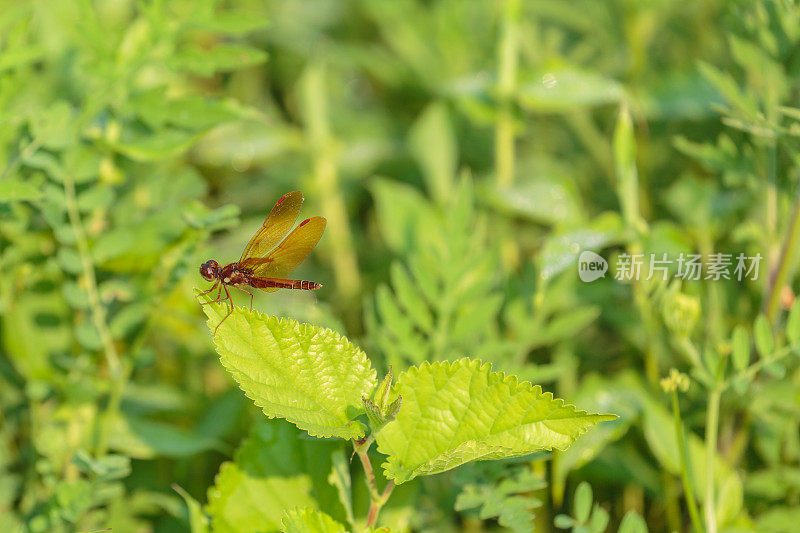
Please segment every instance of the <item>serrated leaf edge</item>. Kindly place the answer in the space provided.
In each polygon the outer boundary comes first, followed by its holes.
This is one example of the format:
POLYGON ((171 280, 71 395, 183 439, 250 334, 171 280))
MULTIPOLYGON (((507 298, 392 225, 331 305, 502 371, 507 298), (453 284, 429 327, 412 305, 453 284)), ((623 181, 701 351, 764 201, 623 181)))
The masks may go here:
MULTIPOLYGON (((367 428, 362 422, 352 419, 345 424, 331 428, 331 432, 315 429, 316 426, 295 422, 282 416, 269 414, 265 411, 266 407, 263 402, 253 397, 248 391, 244 390, 236 376, 241 373, 239 370, 231 368, 219 353, 219 349, 222 345, 219 336, 213 336, 214 342, 220 362, 231 375, 239 388, 255 405, 259 407, 268 419, 281 418, 295 425, 300 429, 306 431, 310 436, 322 438, 337 437, 348 439, 357 439, 363 437, 366 433, 367 428), (335 431, 341 429, 341 434, 335 431)), ((274 319, 279 326, 287 326, 299 325, 301 334, 310 327, 317 327, 307 323, 303 323, 287 317, 280 317, 255 310, 248 309, 243 306, 234 306, 233 314, 240 312, 250 316, 254 319, 263 321, 266 325, 270 319, 274 319)), ((377 384, 377 374, 365 352, 358 346, 345 336, 332 329, 319 327, 320 330, 330 332, 333 336, 333 340, 338 342, 343 340, 355 347, 357 351, 362 353, 369 364, 371 370, 373 386, 363 394, 371 394, 377 384)), ((217 324, 209 316, 206 322, 212 333, 217 324)), ((208 304, 218 309, 223 304, 208 304)), ((234 318, 230 315, 227 320, 234 318)), ((249 342, 239 337, 244 342, 249 342)))
MULTIPOLYGON (((539 397, 556 403, 556 409, 567 408, 572 408, 574 412, 572 418, 588 417, 594 419, 598 422, 615 420, 619 417, 614 414, 593 414, 576 408, 573 404, 569 404, 563 399, 554 397, 553 393, 544 391, 540 385, 534 385, 528 381, 520 381, 516 375, 508 375, 503 371, 492 371, 492 362, 483 362, 482 360, 468 357, 463 357, 454 361, 424 362, 418 366, 412 366, 398 376, 394 389, 409 375, 418 375, 420 370, 448 365, 448 373, 455 367, 463 365, 479 371, 486 369, 489 374, 493 373, 500 376, 500 383, 505 384, 511 387, 514 395, 532 390, 539 397)), ((382 448, 378 441, 377 446, 378 451, 389 458, 381 464, 384 474, 388 479, 392 479, 399 485, 417 477, 417 472, 424 466, 431 463, 435 458, 431 459, 423 464, 411 469, 400 467, 410 472, 403 480, 390 475, 396 466, 392 461, 392 455, 382 448)), ((542 447, 541 450, 551 450, 556 449, 562 451, 568 448, 581 435, 588 431, 589 426, 578 430, 570 439, 570 443, 563 446, 556 445, 547 447, 542 447)), ((473 461, 480 460, 480 456, 470 460, 473 461)), ((464 441, 459 446, 464 444, 471 441, 464 441)), ((559 420, 559 418, 553 418, 548 420, 559 420)), ((518 455, 524 455, 533 451, 518 455)), ((453 468, 461 465, 453 465, 453 468)), ((485 455, 490 455, 488 451, 485 455)), ((435 457, 440 457, 441 453, 435 457)))

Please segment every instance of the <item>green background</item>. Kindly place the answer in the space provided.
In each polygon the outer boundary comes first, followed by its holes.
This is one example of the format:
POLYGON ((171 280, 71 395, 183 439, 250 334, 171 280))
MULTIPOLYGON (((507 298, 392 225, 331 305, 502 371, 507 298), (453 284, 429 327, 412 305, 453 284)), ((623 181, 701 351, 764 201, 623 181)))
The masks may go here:
MULTIPOLYGON (((800 519, 800 384, 791 333, 783 335, 794 297, 799 108, 800 12, 794 2, 620 0, 250 1, 0 1, 0 530, 61 531, 187 531, 190 511, 175 488, 206 505, 221 465, 250 433, 236 457, 245 457, 262 438, 261 475, 282 467, 290 477, 308 466, 302 440, 286 422, 266 423, 221 367, 191 289, 208 287, 196 270, 204 260, 233 261, 276 200, 290 190, 304 191, 303 217, 326 216, 328 230, 296 276, 325 284, 315 293, 284 291, 256 296, 257 309, 333 328, 359 343, 379 370, 471 355, 533 382, 583 409, 621 416, 590 431, 566 452, 469 465, 397 489, 381 522, 399 531, 491 531, 509 527, 550 531, 557 513, 581 514, 587 495, 576 496, 578 482, 588 481, 614 532, 629 511, 643 517, 652 532, 691 529, 683 472, 693 487, 703 523, 708 453, 714 453, 715 522, 720 531, 792 531, 800 519), (620 253, 760 253, 764 258, 757 280, 622 283, 610 276, 620 253), (659 383, 675 367, 692 380, 678 398, 692 472, 680 465, 671 398, 659 383), (579 282, 575 262, 580 249, 592 249, 613 263, 608 277, 592 283, 579 282)), ((335 501, 328 457, 309 477, 319 501, 335 501)), ((215 518, 218 531, 271 529, 264 522, 215 518)), ((365 514, 366 491, 353 467, 357 514, 365 514)), ((253 488, 256 501, 274 501, 253 488)), ((209 504, 212 518, 225 513, 209 504)))

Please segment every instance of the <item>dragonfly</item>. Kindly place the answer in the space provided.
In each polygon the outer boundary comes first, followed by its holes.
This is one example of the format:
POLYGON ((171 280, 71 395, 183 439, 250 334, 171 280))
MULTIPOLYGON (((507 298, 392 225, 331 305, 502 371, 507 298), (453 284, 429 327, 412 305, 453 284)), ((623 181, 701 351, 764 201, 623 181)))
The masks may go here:
POLYGON ((217 325, 214 331, 215 336, 219 326, 231 315, 234 307, 229 288, 236 288, 250 295, 250 308, 252 312, 253 294, 248 288, 253 288, 271 292, 281 289, 316 290, 323 285, 313 281, 286 279, 289 275, 309 254, 321 238, 326 225, 326 219, 320 216, 305 219, 290 233, 286 236, 298 218, 304 198, 300 191, 293 191, 282 196, 271 210, 260 229, 255 233, 246 246, 239 260, 221 267, 213 258, 200 265, 200 274, 205 280, 214 282, 211 288, 199 294, 204 295, 218 289, 216 297, 205 304, 229 301, 230 307, 227 314, 217 325))

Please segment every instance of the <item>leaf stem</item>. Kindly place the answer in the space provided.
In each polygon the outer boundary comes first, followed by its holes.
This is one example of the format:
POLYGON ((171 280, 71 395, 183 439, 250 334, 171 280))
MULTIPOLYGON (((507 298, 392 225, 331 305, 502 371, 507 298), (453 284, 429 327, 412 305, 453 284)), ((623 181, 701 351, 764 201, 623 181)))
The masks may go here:
POLYGON ((764 310, 770 324, 774 325, 780 301, 780 296, 781 288, 785 285, 789 272, 800 232, 800 191, 798 191, 793 207, 792 215, 789 228, 782 245, 776 269, 772 271, 769 282, 767 296, 764 305, 764 310))
POLYGON ((2 175, 0 175, 0 180, 2 180, 16 171, 23 161, 35 153, 41 145, 41 142, 37 139, 33 139, 21 150, 17 157, 12 160, 3 171, 2 175))
POLYGON ((373 499, 371 502, 366 525, 368 527, 372 527, 376 524, 379 512, 388 499, 395 486, 394 481, 390 480, 379 497, 377 499, 373 499))
POLYGON ((354 451, 358 455, 364 469, 367 484, 370 496, 370 506, 367 519, 366 526, 371 527, 375 526, 380 510, 387 501, 393 490, 395 485, 393 480, 389 481, 382 492, 379 492, 373 468, 368 455, 368 451, 371 444, 375 438, 371 436, 362 439, 353 441, 354 451))
POLYGON ((122 393, 127 377, 106 322, 105 310, 100 300, 97 285, 97 281, 85 231, 80 216, 77 204, 74 180, 70 172, 65 172, 63 178, 66 206, 71 228, 76 237, 76 243, 81 262, 83 274, 86 280, 88 298, 93 322, 100 336, 104 351, 105 358, 111 380, 111 387, 109 400, 101 419, 96 451, 98 457, 104 455, 107 450, 109 438, 112 426, 120 405, 122 393))
POLYGON ((520 0, 506 0, 503 8, 501 32, 498 52, 499 70, 498 74, 499 82, 498 87, 501 99, 495 133, 495 176, 497 184, 501 186, 508 186, 513 183, 515 171, 515 139, 513 109, 513 95, 516 85, 519 55, 519 27, 518 22, 520 10, 520 0))
POLYGON ((736 381, 740 379, 752 379, 754 375, 764 367, 785 357, 799 350, 800 350, 800 345, 794 344, 795 345, 786 346, 767 357, 760 359, 743 370, 732 376, 731 376, 719 386, 724 390, 730 386, 736 381))
POLYGON ((361 441, 354 442, 354 449, 360 460, 364 469, 371 500, 379 499, 379 493, 376 480, 371 462, 368 456, 368 450, 373 438, 369 437, 361 441))
POLYGON ((97 286, 97 282, 85 231, 81 222, 76 197, 74 181, 70 173, 65 171, 63 178, 65 193, 65 200, 69 221, 76 238, 76 242, 84 277, 86 278, 87 286, 86 288, 94 324, 98 331, 104 348, 104 352, 111 376, 116 379, 121 373, 121 362, 105 320, 105 311, 100 300, 97 286))
POLYGON ((680 413, 677 390, 673 390, 671 393, 672 406, 676 437, 678 446, 681 464, 681 478, 684 489, 687 506, 693 527, 696 533, 701 533, 704 531, 697 506, 690 478, 690 459, 687 453, 686 446, 686 439, 680 413))
POLYGON ((350 303, 358 299, 361 281, 358 264, 345 203, 339 184, 337 150, 330 129, 327 101, 325 95, 325 68, 320 65, 311 65, 305 74, 304 89, 306 128, 312 151, 313 176, 321 204, 322 214, 328 219, 329 249, 336 252, 331 254, 337 289, 350 303))
POLYGON ((705 437, 706 453, 706 492, 705 511, 706 533, 717 533, 716 513, 715 504, 715 489, 714 485, 715 467, 720 399, 722 389, 719 385, 709 392, 708 406, 706 416, 706 433, 705 437))

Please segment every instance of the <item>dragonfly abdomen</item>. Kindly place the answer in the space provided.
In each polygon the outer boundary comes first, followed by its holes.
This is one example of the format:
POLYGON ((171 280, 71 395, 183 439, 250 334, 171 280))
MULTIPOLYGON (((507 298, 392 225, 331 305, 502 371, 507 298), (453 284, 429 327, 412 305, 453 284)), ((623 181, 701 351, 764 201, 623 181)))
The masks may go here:
POLYGON ((315 290, 321 288, 322 284, 316 282, 303 280, 278 279, 272 278, 255 278, 250 281, 252 285, 257 288, 277 288, 288 289, 311 290, 315 290))

